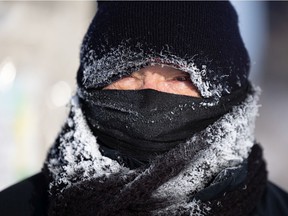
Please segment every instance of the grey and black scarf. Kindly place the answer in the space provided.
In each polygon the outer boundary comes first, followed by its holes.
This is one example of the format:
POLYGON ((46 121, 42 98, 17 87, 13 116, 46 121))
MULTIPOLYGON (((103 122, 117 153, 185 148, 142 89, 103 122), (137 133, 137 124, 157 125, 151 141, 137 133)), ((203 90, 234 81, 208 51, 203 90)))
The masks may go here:
MULTIPOLYGON (((71 216, 104 215, 196 215, 250 215, 260 199, 266 185, 266 175, 265 166, 259 146, 255 145, 253 133, 254 123, 258 110, 258 94, 253 90, 246 95, 245 100, 232 108, 225 114, 203 129, 194 133, 189 138, 168 150, 149 159, 149 161, 133 169, 121 160, 106 155, 99 143, 93 128, 87 121, 81 102, 83 95, 80 91, 72 100, 70 113, 66 123, 49 154, 44 167, 50 183, 50 200, 49 215, 67 215, 71 216)), ((203 103, 204 106, 211 107, 211 103, 203 103)))

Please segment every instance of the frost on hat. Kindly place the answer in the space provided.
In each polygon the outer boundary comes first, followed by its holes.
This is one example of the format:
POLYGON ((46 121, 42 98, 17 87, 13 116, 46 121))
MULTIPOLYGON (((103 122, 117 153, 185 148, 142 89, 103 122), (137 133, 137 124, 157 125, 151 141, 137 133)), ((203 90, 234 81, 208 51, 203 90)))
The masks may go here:
POLYGON ((230 2, 226 1, 213 2, 207 1, 198 2, 194 1, 137 1, 119 2, 106 1, 98 3, 98 10, 84 38, 81 49, 80 66, 77 76, 78 87, 99 89, 150 64, 162 64, 172 66, 189 73, 192 81, 204 98, 213 97, 220 97, 231 92, 247 84, 250 65, 249 57, 239 33, 237 14, 230 2))

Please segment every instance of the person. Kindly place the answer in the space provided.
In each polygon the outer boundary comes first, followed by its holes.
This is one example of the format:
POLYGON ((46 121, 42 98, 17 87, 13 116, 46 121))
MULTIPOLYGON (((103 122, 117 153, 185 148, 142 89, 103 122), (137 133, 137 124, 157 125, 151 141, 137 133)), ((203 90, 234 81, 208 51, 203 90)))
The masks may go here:
POLYGON ((180 215, 263 216, 288 215, 288 194, 267 180, 267 172, 260 145, 255 140, 253 129, 258 110, 259 90, 248 81, 250 61, 239 32, 237 14, 229 1, 212 2, 208 1, 199 2, 193 1, 126 2, 98 1, 98 10, 84 38, 81 49, 80 66, 77 75, 78 90, 71 101, 71 108, 66 122, 49 152, 41 172, 1 192, 0 197, 0 215, 67 215, 71 216, 92 215, 121 215, 125 216, 134 215, 180 215))

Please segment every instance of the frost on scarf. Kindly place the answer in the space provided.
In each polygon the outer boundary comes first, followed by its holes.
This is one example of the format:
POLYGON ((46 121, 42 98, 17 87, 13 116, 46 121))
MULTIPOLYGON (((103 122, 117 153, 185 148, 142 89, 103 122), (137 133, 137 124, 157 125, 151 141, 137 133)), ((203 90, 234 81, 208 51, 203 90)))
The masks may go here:
POLYGON ((156 197, 168 196, 173 198, 176 200, 185 200, 190 192, 194 193, 199 191, 204 188, 207 183, 213 179, 213 176, 223 170, 228 168, 235 167, 243 162, 243 160, 247 158, 251 148, 254 143, 254 129, 256 116, 258 115, 258 107, 259 90, 255 90, 254 95, 248 95, 247 99, 240 105, 233 108, 232 112, 225 115, 213 124, 209 126, 199 134, 192 137, 186 144, 193 145, 204 140, 209 144, 209 148, 197 155, 195 160, 179 175, 161 186, 154 195, 156 197))
MULTIPOLYGON (((152 197, 158 199, 167 198, 172 201, 170 205, 151 213, 154 215, 165 215, 165 211, 171 213, 170 215, 177 215, 177 211, 181 209, 194 215, 205 215, 209 210, 209 206, 196 200, 191 200, 191 195, 205 188, 210 181, 219 173, 223 170, 237 166, 247 159, 250 151, 254 143, 254 124, 258 111, 258 90, 255 93, 247 96, 246 100, 242 104, 235 106, 231 112, 226 114, 214 123, 201 132, 195 135, 185 143, 179 144, 180 149, 190 148, 199 144, 199 142, 205 142, 209 148, 198 152, 181 173, 167 181, 159 187, 152 193, 152 197)), ((102 156, 99 150, 96 138, 89 129, 84 116, 78 103, 77 96, 72 99, 71 109, 72 113, 67 121, 68 129, 62 132, 59 138, 59 144, 52 147, 50 151, 50 155, 49 159, 46 163, 53 179, 50 185, 50 192, 54 187, 63 186, 62 190, 78 184, 85 180, 100 179, 102 176, 108 179, 111 174, 121 173, 123 177, 127 176, 135 172, 106 157, 102 156)), ((156 164, 164 160, 169 160, 169 152, 164 154, 151 163, 150 167, 137 174, 138 176, 126 184, 123 189, 119 193, 124 193, 144 178, 149 178, 156 164)), ((183 153, 183 157, 187 156, 183 153)))
MULTIPOLYGON (((184 59, 173 54, 170 50, 168 46, 162 49, 161 53, 150 50, 146 53, 142 48, 141 44, 139 42, 132 50, 128 43, 129 42, 122 42, 118 47, 114 48, 107 52, 102 57, 98 57, 95 51, 90 49, 88 45, 83 44, 81 51, 81 62, 83 69, 83 79, 82 81, 85 87, 89 88, 90 87, 94 88, 103 87, 120 78, 129 75, 134 72, 137 71, 146 66, 156 64, 166 65, 181 70, 190 74, 191 80, 204 98, 214 97, 215 98, 220 98, 223 92, 229 93, 230 89, 226 79, 228 75, 219 75, 219 73, 214 71, 207 66, 213 60, 208 60, 207 57, 201 57, 197 55, 184 59), (200 59, 204 59, 202 64, 196 64, 196 59, 200 59)), ((240 77, 239 80, 238 85, 241 87, 240 77)))
POLYGON ((71 103, 71 109, 72 115, 68 118, 66 123, 68 126, 69 130, 59 135, 59 145, 51 149, 50 153, 50 158, 47 164, 54 180, 50 185, 50 188, 62 184, 66 185, 64 189, 78 182, 88 179, 109 176, 109 174, 122 171, 122 173, 126 169, 114 161, 109 158, 102 156, 99 150, 99 146, 96 141, 96 137, 94 137, 88 126, 81 110, 79 106, 77 97, 73 97, 71 103), (78 179, 79 174, 81 175, 81 179, 78 179))

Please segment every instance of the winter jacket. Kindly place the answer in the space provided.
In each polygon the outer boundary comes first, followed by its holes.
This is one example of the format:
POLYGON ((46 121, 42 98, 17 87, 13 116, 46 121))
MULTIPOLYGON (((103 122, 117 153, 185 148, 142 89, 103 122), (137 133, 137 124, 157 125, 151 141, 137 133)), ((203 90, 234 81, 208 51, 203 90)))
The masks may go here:
MULTIPOLYGON (((48 195, 47 188, 47 184, 43 174, 39 173, 31 177, 0 192, 0 216, 29 216, 31 215, 42 216, 46 215, 48 204, 47 199, 48 195)), ((288 194, 278 187, 269 181, 267 184, 266 191, 261 201, 258 205, 257 208, 252 216, 288 216, 288 194)), ((212 193, 215 191, 205 191, 208 193, 212 193)))

